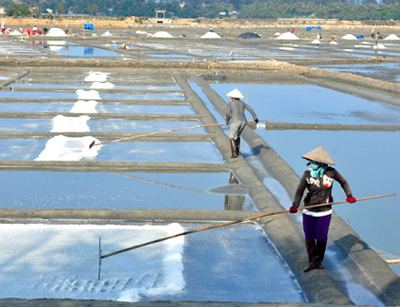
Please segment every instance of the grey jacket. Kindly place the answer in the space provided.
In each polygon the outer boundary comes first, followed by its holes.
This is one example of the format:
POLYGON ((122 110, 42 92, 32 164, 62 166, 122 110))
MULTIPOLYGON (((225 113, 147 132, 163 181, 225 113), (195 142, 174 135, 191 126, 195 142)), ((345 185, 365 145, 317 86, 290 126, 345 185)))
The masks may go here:
POLYGON ((226 121, 227 123, 231 123, 237 121, 247 121, 247 120, 244 113, 246 108, 250 113, 251 113, 255 121, 257 117, 254 111, 250 106, 239 99, 232 99, 227 106, 226 111, 226 121))

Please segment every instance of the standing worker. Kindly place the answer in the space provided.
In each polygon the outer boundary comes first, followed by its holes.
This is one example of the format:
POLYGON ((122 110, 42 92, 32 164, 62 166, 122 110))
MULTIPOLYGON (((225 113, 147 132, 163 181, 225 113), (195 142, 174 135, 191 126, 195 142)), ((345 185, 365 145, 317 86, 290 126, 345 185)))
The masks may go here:
POLYGON ((253 116, 255 122, 258 123, 259 121, 254 111, 248 104, 241 101, 244 97, 238 89, 233 90, 226 95, 232 100, 227 104, 226 115, 226 125, 230 124, 230 141, 232 153, 232 158, 236 158, 240 153, 240 136, 244 129, 247 124, 247 121, 244 113, 246 108, 253 116))
MULTIPOLYGON (((309 161, 310 168, 305 171, 297 188, 293 204, 290 208, 290 213, 296 213, 306 187, 308 192, 304 200, 304 207, 308 206, 332 202, 333 200, 331 193, 334 179, 339 182, 347 197, 346 201, 350 203, 357 202, 353 196, 349 185, 343 176, 335 169, 327 165, 329 164, 334 165, 334 162, 322 146, 302 156, 305 159, 309 161)), ((305 242, 309 261, 309 265, 303 271, 307 272, 316 268, 320 269, 324 269, 322 262, 324 258, 328 237, 328 232, 331 219, 332 211, 331 205, 324 206, 313 208, 303 210, 303 228, 305 236, 305 242)))
POLYGON ((2 20, 1 27, 1 31, 4 35, 6 29, 5 28, 5 22, 6 21, 2 20))

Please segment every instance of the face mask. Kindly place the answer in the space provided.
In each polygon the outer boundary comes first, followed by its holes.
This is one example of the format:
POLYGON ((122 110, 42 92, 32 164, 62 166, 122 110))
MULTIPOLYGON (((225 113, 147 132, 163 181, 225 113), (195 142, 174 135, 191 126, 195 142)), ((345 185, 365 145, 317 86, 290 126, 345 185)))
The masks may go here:
POLYGON ((314 171, 318 170, 319 166, 320 168, 320 163, 319 163, 312 161, 310 163, 310 168, 311 166, 312 170, 316 170, 314 171))

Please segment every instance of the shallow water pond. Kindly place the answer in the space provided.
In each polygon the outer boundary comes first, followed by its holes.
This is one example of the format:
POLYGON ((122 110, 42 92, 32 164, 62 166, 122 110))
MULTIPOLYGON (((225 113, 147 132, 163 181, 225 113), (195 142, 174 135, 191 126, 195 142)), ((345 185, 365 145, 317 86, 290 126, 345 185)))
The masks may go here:
POLYGON ((4 191, 0 204, 0 208, 25 209, 150 209, 170 209, 239 210, 257 210, 247 195, 226 195, 222 193, 214 193, 213 189, 228 185, 230 181, 230 173, 117 173, 83 172, 3 171, 2 171, 0 175, 2 179, 4 191), (233 208, 226 203, 236 201, 236 206, 233 208))
MULTIPOLYGON (((390 124, 397 125, 400 121, 400 107, 376 101, 372 101, 336 91, 312 85, 275 84, 255 85, 234 84, 236 85, 219 83, 210 85, 226 102, 230 102, 226 94, 237 87, 245 97, 250 87, 250 93, 248 101, 249 105, 254 109, 259 119, 272 119, 276 122, 307 123, 329 123, 357 125, 368 124, 390 124)), ((245 112, 248 119, 252 119, 250 113, 245 112)))

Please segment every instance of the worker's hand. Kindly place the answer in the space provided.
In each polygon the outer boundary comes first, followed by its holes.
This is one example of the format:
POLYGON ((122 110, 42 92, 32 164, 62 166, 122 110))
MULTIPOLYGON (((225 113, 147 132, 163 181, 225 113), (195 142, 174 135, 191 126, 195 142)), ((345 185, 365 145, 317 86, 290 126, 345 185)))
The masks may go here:
POLYGON ((290 213, 297 213, 298 212, 298 208, 294 206, 291 206, 289 210, 290 213))
POLYGON ((259 120, 257 119, 255 119, 255 123, 258 124, 259 120))
POLYGON ((345 200, 350 203, 355 203, 357 201, 356 198, 352 197, 349 197, 345 200))

